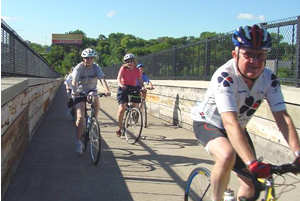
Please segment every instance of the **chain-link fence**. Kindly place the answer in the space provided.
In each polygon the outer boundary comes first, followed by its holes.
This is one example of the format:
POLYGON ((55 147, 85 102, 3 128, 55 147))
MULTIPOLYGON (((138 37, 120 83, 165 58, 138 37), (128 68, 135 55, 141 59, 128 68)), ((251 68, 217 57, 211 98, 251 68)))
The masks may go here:
MULTIPOLYGON (((151 79, 160 79, 209 80, 214 71, 232 57, 230 52, 234 49, 231 39, 233 31, 224 34, 220 34, 216 37, 207 39, 196 43, 180 47, 176 47, 156 53, 138 58, 138 62, 142 63, 146 66, 144 69, 151 79)), ((271 33, 273 43, 272 50, 268 55, 266 63, 268 67, 272 69, 275 73, 284 83, 300 87, 300 63, 299 59, 300 45, 300 16, 260 24, 271 33)), ((110 67, 105 67, 104 70, 108 78, 116 78, 119 68, 121 64, 110 67)))
POLYGON ((33 51, 20 36, 18 36, 16 32, 7 25, 4 20, 1 20, 1 76, 19 76, 42 77, 53 78, 61 76, 51 68, 46 60, 42 57, 33 51))

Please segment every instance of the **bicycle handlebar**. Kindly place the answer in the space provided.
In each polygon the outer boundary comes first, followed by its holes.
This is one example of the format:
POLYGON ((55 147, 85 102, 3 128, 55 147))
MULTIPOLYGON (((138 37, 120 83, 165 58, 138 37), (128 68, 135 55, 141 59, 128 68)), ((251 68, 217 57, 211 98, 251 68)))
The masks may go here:
POLYGON ((271 174, 276 174, 281 175, 287 173, 291 173, 296 174, 300 173, 300 168, 298 167, 293 163, 287 163, 289 164, 285 164, 279 165, 280 166, 270 164, 271 166, 271 174))
MULTIPOLYGON (((265 190, 265 185, 258 181, 258 178, 254 175, 248 172, 242 171, 244 170, 234 169, 235 172, 251 179, 254 185, 255 189, 255 194, 251 199, 247 199, 244 197, 239 197, 239 200, 242 201, 256 201, 261 191, 265 190)), ((300 173, 300 168, 296 165, 293 163, 286 163, 288 164, 276 165, 270 164, 271 168, 272 169, 270 171, 272 176, 274 174, 281 175, 288 173, 291 173, 296 174, 300 173)), ((272 177, 268 178, 265 179, 271 179, 272 177)))
POLYGON ((104 95, 105 97, 108 96, 104 93, 99 93, 95 96, 103 97, 104 95))
POLYGON ((143 87, 148 90, 153 90, 155 88, 153 87, 143 87))
POLYGON ((90 96, 97 96, 101 97, 106 96, 104 97, 108 96, 104 93, 98 93, 94 95, 90 95, 85 93, 79 93, 79 96, 76 96, 74 100, 73 101, 72 106, 78 104, 76 103, 85 102, 87 101, 87 97, 90 96))

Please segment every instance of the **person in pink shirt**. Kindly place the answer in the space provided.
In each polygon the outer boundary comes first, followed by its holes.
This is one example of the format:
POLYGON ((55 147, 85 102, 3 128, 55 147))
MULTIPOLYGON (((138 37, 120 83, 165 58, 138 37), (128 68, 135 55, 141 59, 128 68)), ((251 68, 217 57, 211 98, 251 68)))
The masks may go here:
MULTIPOLYGON (((140 70, 136 67, 136 63, 135 56, 131 53, 129 53, 125 55, 123 59, 124 63, 121 67, 119 71, 117 79, 118 83, 117 99, 118 101, 119 106, 117 114, 118 124, 119 127, 117 131, 116 130, 116 134, 119 138, 121 135, 122 123, 125 109, 128 102, 128 94, 131 94, 135 96, 139 96, 139 94, 140 86, 143 87, 142 75, 140 70), (140 84, 138 87, 137 85, 137 79, 140 84), (131 92, 136 91, 133 93, 131 92)), ((135 104, 140 103, 142 99, 133 97, 131 101, 135 104)))

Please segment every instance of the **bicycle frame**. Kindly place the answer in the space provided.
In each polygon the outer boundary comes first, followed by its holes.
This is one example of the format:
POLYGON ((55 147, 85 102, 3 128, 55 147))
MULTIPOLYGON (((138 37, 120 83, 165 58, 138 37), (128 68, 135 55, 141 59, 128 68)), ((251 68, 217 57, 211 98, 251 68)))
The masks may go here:
POLYGON ((265 186, 265 190, 264 201, 275 201, 277 200, 275 196, 274 182, 273 177, 271 177, 267 179, 263 179, 261 178, 257 179, 261 184, 265 186))

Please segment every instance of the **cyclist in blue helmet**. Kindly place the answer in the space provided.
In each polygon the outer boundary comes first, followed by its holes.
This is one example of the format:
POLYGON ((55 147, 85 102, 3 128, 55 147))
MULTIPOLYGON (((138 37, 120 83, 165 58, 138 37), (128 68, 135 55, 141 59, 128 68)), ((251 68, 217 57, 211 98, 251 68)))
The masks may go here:
MULTIPOLYGON (((143 70, 144 66, 143 64, 138 64, 137 67, 141 72, 142 74, 142 81, 148 85, 149 87, 147 88, 153 89, 153 85, 149 78, 143 70)), ((139 85, 139 83, 137 80, 137 85, 139 85)))
MULTIPOLYGON (((142 82, 147 85, 143 85, 146 86, 142 91, 141 89, 140 94, 143 100, 145 100, 147 95, 147 89, 151 90, 154 89, 154 88, 152 83, 146 74, 143 70, 144 66, 143 64, 138 64, 137 67, 139 69, 142 74, 142 82)), ((144 111, 143 109, 144 105, 142 104, 140 104, 140 108, 142 113, 144 111)), ((137 86, 139 86, 138 81, 137 82, 137 86)))
MULTIPOLYGON (((212 196, 212 200, 217 201, 221 200, 225 190, 229 182, 231 170, 234 168, 247 170, 259 177, 268 177, 270 174, 270 165, 257 160, 253 144, 249 135, 246 129, 247 124, 265 98, 269 105, 277 125, 287 142, 296 159, 294 163, 300 168, 300 147, 299 138, 292 120, 287 112, 279 81, 270 69, 264 67, 268 52, 271 48, 271 36, 267 31, 257 25, 240 27, 232 34, 232 41, 235 47, 231 54, 233 58, 216 70, 211 79, 209 86, 202 102, 193 108, 191 114, 193 121, 193 127, 195 135, 206 149, 212 156, 215 162, 211 172, 212 196)), ((238 175, 240 183, 237 197, 243 196, 249 198, 253 196, 254 190, 252 183, 247 179, 238 175)))

